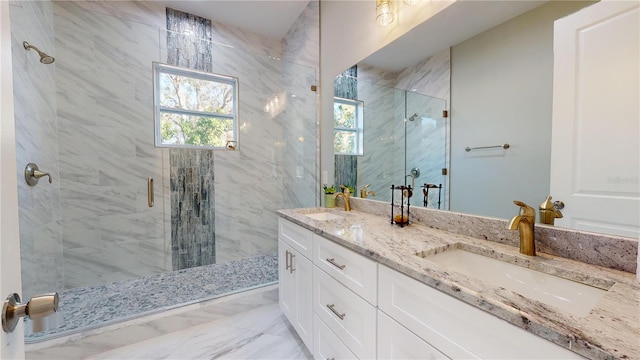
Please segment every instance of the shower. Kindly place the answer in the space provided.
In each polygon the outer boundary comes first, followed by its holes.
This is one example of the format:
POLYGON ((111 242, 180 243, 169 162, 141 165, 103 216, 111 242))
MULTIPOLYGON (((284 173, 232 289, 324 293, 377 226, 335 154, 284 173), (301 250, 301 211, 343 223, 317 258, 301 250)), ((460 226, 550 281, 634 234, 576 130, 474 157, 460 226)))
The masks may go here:
MULTIPOLYGON (((19 164, 27 164, 34 158, 43 158, 41 166, 55 175, 53 184, 41 184, 38 188, 48 197, 42 206, 32 207, 33 189, 24 184, 18 188, 20 215, 23 298, 50 291, 59 291, 63 326, 36 333, 33 321, 24 326, 26 342, 38 341, 197 302, 272 285, 278 280, 277 209, 315 206, 316 202, 316 141, 299 141, 296 129, 305 129, 304 138, 316 139, 316 101, 308 86, 317 82, 316 67, 285 61, 196 37, 199 48, 180 55, 171 44, 194 44, 194 36, 180 37, 164 26, 209 23, 184 13, 157 24, 156 19, 168 16, 165 8, 151 11, 144 24, 123 18, 115 7, 106 13, 91 11, 78 2, 29 0, 11 8, 13 49, 36 50, 43 64, 65 64, 64 68, 34 66, 32 55, 14 51, 13 55, 15 122, 28 131, 16 132, 16 157, 19 164), (196 68, 195 60, 238 78, 243 84, 261 83, 261 92, 243 91, 237 105, 251 121, 252 131, 243 133, 241 150, 262 149, 239 158, 238 144, 235 150, 198 151, 191 149, 156 149, 154 142, 153 127, 148 116, 153 110, 153 76, 150 70, 153 62, 170 63, 183 68, 196 68), (262 91, 267 94, 278 93, 297 94, 279 114, 265 113, 251 104, 259 103, 262 91), (270 187, 292 188, 297 195, 288 199, 277 191, 263 191, 259 188, 237 189, 237 179, 262 177, 270 187), (65 44, 82 43, 84 52, 97 53, 104 49, 119 49, 117 56, 77 56, 76 51, 66 51, 65 44), (94 28, 87 18, 110 26, 99 29, 103 37, 96 43, 94 28), (154 179, 155 206, 149 207, 149 176, 154 179), (37 142, 29 135, 41 128, 52 129, 37 142), (273 216, 251 217, 254 206, 273 216), (89 166, 79 179, 76 160, 89 166), (280 140, 297 150, 283 152, 280 140), (195 55, 197 49, 207 50, 208 57, 195 55), (306 180, 296 178, 296 169, 302 170, 306 180), (46 233, 36 241, 31 234, 46 233)), ((231 44, 246 44, 241 36, 228 39, 231 44)), ((213 25, 198 34, 212 34, 213 25)), ((252 47, 262 43, 251 40, 252 47)))
POLYGON ((29 50, 33 49, 34 50, 39 54, 40 58, 40 62, 44 64, 50 64, 54 62, 55 58, 41 51, 41 50, 25 41, 23 43, 23 48, 24 46, 25 50, 29 50))

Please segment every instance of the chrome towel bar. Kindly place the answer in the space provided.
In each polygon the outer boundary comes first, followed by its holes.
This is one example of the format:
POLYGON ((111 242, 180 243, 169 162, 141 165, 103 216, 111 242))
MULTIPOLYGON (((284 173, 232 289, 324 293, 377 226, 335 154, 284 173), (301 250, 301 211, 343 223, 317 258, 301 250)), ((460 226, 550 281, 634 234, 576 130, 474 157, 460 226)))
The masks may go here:
POLYGON ((498 148, 509 149, 510 147, 511 146, 507 143, 504 143, 506 144, 491 146, 476 147, 470 148, 472 147, 466 147, 465 150, 466 152, 470 152, 472 150, 483 149, 498 148))

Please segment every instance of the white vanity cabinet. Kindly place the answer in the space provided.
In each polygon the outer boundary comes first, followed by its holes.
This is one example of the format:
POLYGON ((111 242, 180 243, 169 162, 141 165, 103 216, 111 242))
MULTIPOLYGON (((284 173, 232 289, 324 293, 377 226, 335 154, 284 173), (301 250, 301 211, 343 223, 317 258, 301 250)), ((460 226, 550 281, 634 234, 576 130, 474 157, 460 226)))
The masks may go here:
POLYGON ((418 281, 288 221, 279 219, 279 251, 280 307, 316 359, 471 359, 583 359, 579 355, 418 281))
POLYGON ((285 220, 279 219, 278 257, 279 265, 279 303, 281 309, 309 350, 313 348, 312 277, 313 267, 311 257, 312 232, 285 220))
POLYGON ((378 311, 378 331, 377 354, 379 359, 422 359, 426 360, 445 359, 450 359, 439 351, 391 318, 381 311, 378 311))
POLYGON ((581 356, 472 306, 385 266, 379 266, 379 311, 383 312, 391 317, 446 356, 453 359, 467 358, 490 359, 583 359, 581 356))
MULTIPOLYGON (((332 338, 338 339, 350 353, 354 354, 356 358, 367 359, 376 358, 377 263, 342 246, 320 236, 314 235, 313 240, 313 258, 314 268, 313 275, 314 301, 313 310, 318 320, 322 322, 318 327, 331 333, 324 336, 326 344, 332 338)), ((332 349, 336 354, 327 353, 321 345, 314 349, 314 355, 317 359, 338 358, 349 355, 340 346, 334 345, 332 349)))

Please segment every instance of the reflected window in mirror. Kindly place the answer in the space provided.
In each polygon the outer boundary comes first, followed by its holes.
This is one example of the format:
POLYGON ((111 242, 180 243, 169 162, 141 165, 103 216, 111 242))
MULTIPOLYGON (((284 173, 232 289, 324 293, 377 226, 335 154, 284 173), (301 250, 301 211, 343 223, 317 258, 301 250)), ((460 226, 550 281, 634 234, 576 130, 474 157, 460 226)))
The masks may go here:
POLYGON ((359 100, 354 100, 335 97, 334 100, 334 153, 338 155, 363 155, 363 142, 364 102, 359 100))
POLYGON ((227 148, 229 143, 237 145, 238 84, 237 78, 166 65, 154 62, 154 98, 156 147, 176 147, 216 149, 227 148))

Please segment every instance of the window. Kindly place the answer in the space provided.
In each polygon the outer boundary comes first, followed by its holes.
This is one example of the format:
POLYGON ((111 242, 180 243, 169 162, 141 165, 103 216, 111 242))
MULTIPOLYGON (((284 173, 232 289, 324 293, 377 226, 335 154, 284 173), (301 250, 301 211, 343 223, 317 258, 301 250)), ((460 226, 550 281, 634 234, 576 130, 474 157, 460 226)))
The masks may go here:
POLYGON ((155 63, 153 64, 154 78, 155 140, 156 146, 163 147, 211 148, 224 148, 231 144, 235 149, 237 142, 238 86, 237 78, 155 63))
POLYGON ((345 155, 363 155, 363 119, 364 105, 363 101, 340 98, 335 97, 334 100, 334 153, 345 155))

